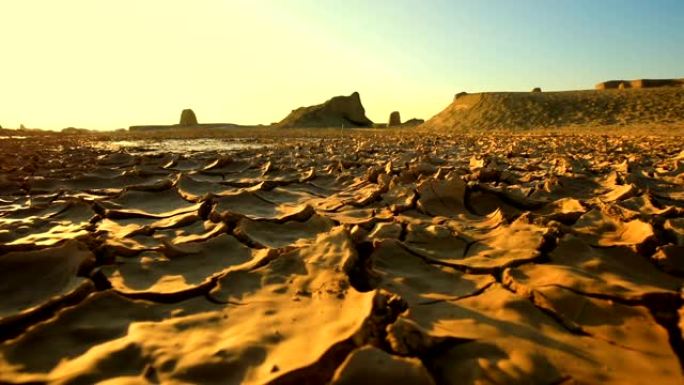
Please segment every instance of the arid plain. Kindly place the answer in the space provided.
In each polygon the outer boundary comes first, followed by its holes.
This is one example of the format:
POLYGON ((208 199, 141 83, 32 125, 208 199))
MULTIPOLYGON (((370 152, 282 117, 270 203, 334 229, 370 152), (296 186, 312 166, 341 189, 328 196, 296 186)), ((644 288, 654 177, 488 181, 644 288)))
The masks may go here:
POLYGON ((458 95, 445 111, 424 122, 417 120, 387 128, 348 128, 368 124, 358 94, 296 110, 277 125, 250 128, 198 125, 194 114, 184 113, 179 126, 136 128, 126 132, 97 133, 68 130, 64 133, 6 130, 0 147, 0 383, 111 384, 361 384, 681 384, 684 354, 682 285, 684 281, 684 109, 684 88, 627 89, 576 92, 458 95))

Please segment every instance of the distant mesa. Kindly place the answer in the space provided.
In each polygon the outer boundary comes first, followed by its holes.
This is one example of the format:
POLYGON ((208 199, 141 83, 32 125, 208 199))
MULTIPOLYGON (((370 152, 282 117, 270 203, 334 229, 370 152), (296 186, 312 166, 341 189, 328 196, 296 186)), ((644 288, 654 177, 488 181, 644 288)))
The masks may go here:
POLYGON ((536 93, 541 93, 542 91, 543 90, 539 87, 534 87, 536 88, 533 88, 531 92, 536 93))
POLYGON ((185 127, 198 125, 198 122, 195 114, 193 110, 191 109, 184 109, 181 114, 179 125, 185 127))
POLYGON ((321 104, 307 107, 301 107, 294 110, 286 117, 275 126, 279 128, 312 127, 333 127, 337 128, 362 127, 373 127, 373 122, 366 117, 364 108, 361 102, 359 92, 355 92, 348 96, 337 96, 321 104))
POLYGON ((258 126, 245 126, 229 123, 207 123, 199 124, 193 109, 184 109, 181 113, 179 124, 167 125, 136 125, 128 127, 130 131, 146 131, 163 130, 183 128, 192 127, 212 129, 225 128, 253 128, 258 126))
POLYGON ((684 87, 684 77, 679 79, 648 79, 626 80, 611 80, 599 83, 594 87, 598 90, 617 89, 623 89, 632 88, 637 89, 667 87, 684 87))
POLYGON ((389 118, 388 127, 392 127, 401 125, 400 111, 394 111, 390 114, 389 118))
POLYGON ((442 111, 424 123, 422 127, 429 130, 484 131, 491 130, 520 130, 558 128, 572 126, 581 126, 585 127, 668 124, 684 124, 684 87, 674 87, 679 82, 675 80, 664 81, 641 80, 637 81, 614 81, 603 83, 602 87, 618 88, 621 83, 630 88, 644 88, 639 92, 607 92, 598 90, 556 91, 539 93, 533 92, 495 92, 460 94, 442 111))

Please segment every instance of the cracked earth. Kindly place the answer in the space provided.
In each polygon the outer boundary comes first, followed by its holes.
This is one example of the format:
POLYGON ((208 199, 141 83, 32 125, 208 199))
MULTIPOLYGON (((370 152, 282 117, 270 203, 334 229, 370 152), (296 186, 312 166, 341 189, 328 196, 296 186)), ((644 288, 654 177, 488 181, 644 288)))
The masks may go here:
POLYGON ((679 138, 598 136, 470 136, 363 135, 336 138, 263 140, 265 146, 177 153, 121 150, 66 138, 3 139, 0 148, 0 382, 72 384, 360 384, 683 384, 682 362, 684 358, 682 288, 684 273, 684 153, 679 138))

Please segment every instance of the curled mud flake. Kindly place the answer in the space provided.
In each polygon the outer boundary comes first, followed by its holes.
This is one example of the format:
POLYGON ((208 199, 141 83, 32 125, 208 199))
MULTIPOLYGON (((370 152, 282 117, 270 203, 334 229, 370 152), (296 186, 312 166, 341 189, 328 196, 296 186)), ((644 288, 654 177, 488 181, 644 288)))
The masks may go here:
POLYGON ((513 219, 520 215, 522 211, 502 198, 498 195, 492 192, 485 190, 478 191, 474 191, 469 194, 467 199, 468 205, 475 214, 483 216, 487 215, 497 210, 501 211, 507 219, 513 219))
POLYGON ((643 194, 622 201, 611 207, 616 213, 618 215, 626 220, 638 219, 647 220, 651 218, 658 219, 672 217, 677 215, 677 207, 670 205, 657 205, 651 197, 650 194, 643 194))
POLYGON ((237 188, 230 187, 216 182, 199 180, 193 175, 181 174, 176 182, 176 186, 181 197, 189 201, 198 202, 209 196, 217 196, 228 195, 237 191, 237 188))
POLYGON ((135 301, 124 298, 110 291, 105 291, 92 294, 76 305, 62 309, 52 318, 33 327, 17 338, 7 342, 0 347, 0 378, 11 378, 15 380, 48 382, 85 380, 92 382, 129 374, 138 370, 141 374, 149 358, 143 346, 145 336, 135 332, 137 323, 153 323, 173 315, 184 316, 194 313, 212 310, 215 306, 202 299, 191 300, 178 305, 160 305, 145 301, 135 301), (102 367, 110 368, 103 373, 102 367))
POLYGON ((38 313, 56 308, 61 301, 68 302, 70 298, 81 298, 86 294, 94 289, 92 282, 84 277, 87 273, 87 268, 93 266, 95 257, 85 245, 77 241, 70 240, 59 246, 34 251, 18 252, 12 252, 0 256, 0 271, 2 275, 0 286, 0 293, 4 299, 0 307, 0 327, 7 328, 33 316, 38 313))
POLYGON ((599 210, 594 209, 581 216, 572 228, 578 235, 578 236, 592 245, 605 247, 616 246, 642 246, 654 237, 653 227, 648 223, 635 219, 628 222, 624 222, 608 215, 599 210))
POLYGON ((222 156, 211 161, 205 166, 201 168, 202 172, 209 174, 214 174, 237 173, 244 172, 252 166, 249 162, 234 159, 233 157, 226 155, 227 156, 222 156))
POLYGON ((170 189, 176 184, 171 179, 163 178, 148 181, 144 183, 135 184, 126 186, 126 190, 131 191, 139 191, 158 192, 170 189))
POLYGON ((679 246, 684 246, 684 218, 676 218, 672 219, 669 219, 665 222, 663 227, 672 241, 679 246))
POLYGON ((195 242, 205 241, 211 239, 227 232, 229 226, 223 222, 216 223, 212 221, 209 220, 205 221, 195 221, 192 225, 165 230, 156 230, 153 237, 163 243, 170 243, 178 245, 195 242))
POLYGON ((529 223, 523 220, 519 220, 508 226, 500 226, 485 235, 480 237, 469 247, 462 263, 473 270, 499 270, 505 267, 533 261, 538 258, 545 241, 546 229, 529 223))
POLYGON ((294 206, 283 204, 279 205, 260 198, 256 193, 243 191, 233 195, 220 197, 216 198, 215 212, 222 213, 226 212, 240 215, 255 220, 266 220, 280 222, 284 222, 290 220, 298 220, 302 221, 308 219, 314 212, 314 208, 307 204, 302 204, 294 206))
POLYGON ((406 237, 404 243, 408 249, 426 258, 449 263, 457 263, 462 260, 468 247, 470 239, 457 237, 448 227, 437 225, 423 226, 419 225, 409 224, 406 229, 406 237))
POLYGON ((320 198, 319 196, 307 190, 305 186, 297 185, 289 186, 277 187, 270 190, 259 190, 255 192, 257 196, 269 202, 280 205, 298 205, 307 203, 314 199, 320 198))
POLYGON ((681 284, 681 280, 666 274, 661 271, 645 258, 626 247, 594 248, 578 238, 569 235, 564 237, 549 255, 550 263, 524 265, 507 271, 507 275, 515 281, 536 286, 556 285, 579 293, 628 302, 636 302, 648 300, 669 302, 674 300, 681 284))
POLYGON ((125 192, 115 199, 111 200, 110 203, 103 203, 105 210, 105 216, 111 218, 130 218, 134 217, 163 218, 198 210, 201 204, 194 204, 185 200, 173 188, 160 192, 132 191, 125 192))
MULTIPOLYGON (((618 345, 605 340, 572 333, 555 319, 537 307, 528 299, 510 292, 498 284, 494 284, 480 294, 453 301, 443 301, 411 308, 399 317, 397 324, 405 318, 415 326, 409 330, 423 335, 422 339, 432 341, 432 348, 422 356, 434 377, 445 383, 458 383, 467 377, 476 383, 494 376, 503 383, 531 381, 535 379, 534 383, 545 383, 550 378, 561 381, 570 376, 579 382, 591 382, 599 378, 606 383, 633 382, 635 378, 647 380, 655 377, 667 382, 679 377, 681 371, 677 357, 667 345, 642 351, 618 345), (658 368, 652 366, 653 360, 658 362, 658 368)), ((401 340, 402 329, 390 329, 390 338, 401 340)), ((661 332, 658 341, 663 342, 661 332)), ((637 316, 632 322, 639 322, 637 316)))
POLYGON ((668 334, 666 330, 657 323, 646 306, 638 305, 627 305, 608 299, 603 299, 586 296, 558 285, 538 285, 534 279, 528 280, 518 280, 519 272, 512 272, 507 270, 504 274, 503 282, 517 293, 526 296, 539 307, 547 311, 555 317, 571 331, 585 333, 595 338, 601 339, 626 348, 638 350, 647 353, 657 354, 669 348, 668 334))
POLYGON ((418 208, 423 212, 432 216, 440 216, 451 217, 460 214, 467 214, 468 212, 465 206, 466 183, 456 176, 452 176, 447 179, 441 180, 437 180, 432 178, 422 181, 417 187, 417 192, 420 198, 417 200, 418 208))
POLYGON ((161 251, 164 253, 142 254, 139 259, 126 259, 115 265, 102 267, 103 271, 108 278, 114 290, 126 294, 170 295, 177 294, 209 285, 213 277, 231 269, 238 269, 243 268, 253 260, 252 251, 230 235, 224 234, 205 241, 189 243, 179 246, 168 245, 161 251))
POLYGON ((121 168, 131 166, 137 163, 137 159, 132 155, 122 152, 118 152, 116 153, 106 154, 98 157, 97 162, 99 165, 112 167, 116 167, 121 168))
POLYGON ((403 232, 403 227, 401 224, 394 222, 380 222, 375 225, 367 235, 367 239, 374 241, 379 241, 385 239, 399 239, 403 232))
POLYGON ((538 210, 534 210, 534 215, 550 220, 558 221, 567 224, 572 224, 582 215, 587 211, 583 204, 578 200, 571 198, 561 198, 550 203, 538 210))
POLYGON ((377 221, 375 213, 377 212, 372 208, 356 208, 352 206, 343 206, 336 212, 329 212, 321 213, 328 218, 341 224, 354 226, 352 225, 369 226, 377 221))
POLYGON ((665 245, 658 248, 651 258, 664 272, 682 277, 684 274, 684 253, 684 245, 665 245))
POLYGON ((436 384, 429 373, 418 358, 402 357, 391 355, 377 348, 370 346, 366 346, 353 351, 336 371, 331 383, 335 385, 357 384, 361 383, 388 384, 407 383, 421 385, 431 385, 436 384))
POLYGON ((539 257, 541 248, 544 242, 545 229, 519 220, 508 226, 499 226, 488 232, 475 232, 458 235, 454 234, 446 227, 433 225, 425 228, 412 225, 408 225, 405 244, 408 249, 432 261, 443 263, 472 272, 493 272, 509 266, 532 261, 539 257))
POLYGON ((240 239, 244 239, 250 244, 260 247, 279 248, 297 244, 297 245, 306 244, 316 239, 318 234, 328 232, 335 224, 328 218, 317 215, 313 215, 304 222, 294 221, 289 221, 281 223, 268 222, 264 221, 256 221, 246 218, 239 221, 233 231, 240 239))
POLYGON ((457 298, 470 295, 495 282, 491 275, 470 275, 449 267, 429 263, 422 258, 406 251, 396 240, 385 240, 378 245, 370 256, 373 271, 379 280, 378 286, 390 292, 398 294, 412 306, 418 304, 457 298))
POLYGON ((634 196, 638 193, 638 189, 632 184, 625 185, 621 185, 615 186, 608 192, 599 197, 600 200, 604 202, 612 202, 621 201, 630 198, 634 196))

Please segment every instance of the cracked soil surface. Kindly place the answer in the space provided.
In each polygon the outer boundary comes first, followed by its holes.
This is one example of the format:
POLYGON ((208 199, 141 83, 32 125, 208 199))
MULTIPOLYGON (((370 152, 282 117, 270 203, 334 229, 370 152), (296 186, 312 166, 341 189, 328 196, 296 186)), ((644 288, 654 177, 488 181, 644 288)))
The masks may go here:
POLYGON ((682 289, 684 274, 684 155, 681 138, 584 135, 445 135, 387 135, 266 141, 266 147, 174 153, 114 150, 72 138, 40 137, 0 141, 0 383, 107 384, 586 384, 681 384, 684 355, 682 289))

